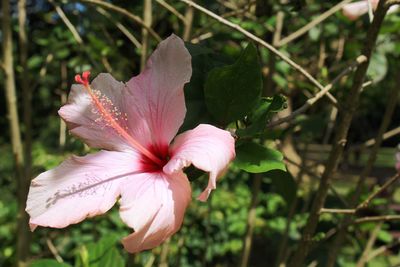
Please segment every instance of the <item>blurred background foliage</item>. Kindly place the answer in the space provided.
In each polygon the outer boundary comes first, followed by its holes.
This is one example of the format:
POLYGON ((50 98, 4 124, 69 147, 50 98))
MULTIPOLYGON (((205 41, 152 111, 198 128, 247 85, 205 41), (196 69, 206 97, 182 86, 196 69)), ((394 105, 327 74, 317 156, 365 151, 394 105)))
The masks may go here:
MULTIPOLYGON (((266 48, 253 46, 248 38, 178 1, 167 1, 175 10, 187 18, 192 11, 193 23, 188 26, 158 1, 153 1, 151 26, 158 35, 164 38, 174 33, 182 37, 189 26, 190 34, 186 35, 187 47, 192 55, 194 72, 191 82, 185 89, 188 112, 182 131, 204 121, 230 128, 236 128, 235 121, 239 124, 238 158, 218 186, 207 204, 193 200, 187 212, 182 229, 161 247, 135 255, 126 254, 119 239, 132 231, 120 221, 117 206, 106 214, 63 229, 38 228, 32 235, 30 266, 181 266, 238 266, 243 258, 244 243, 249 231, 250 214, 255 214, 251 233, 253 237, 249 266, 274 266, 280 252, 286 258, 293 253, 296 243, 301 237, 301 229, 306 223, 307 212, 336 128, 330 127, 332 120, 332 105, 324 98, 290 123, 263 131, 263 125, 278 113, 288 114, 303 104, 317 89, 286 63, 274 57, 266 48), (217 86, 220 80, 205 82, 218 74, 218 70, 236 62, 246 51, 254 49, 259 66, 249 65, 263 74, 263 100, 242 103, 241 108, 233 118, 217 117, 224 105, 218 102, 224 95, 224 90, 214 97, 211 88, 217 86), (288 173, 275 169, 284 169, 281 153, 277 154, 276 166, 269 168, 271 160, 256 174, 244 172, 256 167, 250 163, 259 145, 253 142, 260 137, 275 154, 279 150, 284 155, 288 173), (269 105, 276 100, 279 107, 264 113, 262 120, 256 121, 264 105, 269 105), (258 187, 254 185, 255 174, 261 177, 258 187), (281 245, 286 235, 288 244, 281 245)), ((28 53, 28 79, 32 95, 33 177, 56 166, 71 154, 83 155, 90 151, 82 142, 67 134, 65 141, 57 111, 63 103, 76 74, 90 68, 93 78, 97 73, 110 72, 117 79, 126 81, 140 72, 142 27, 124 15, 88 1, 28 1, 27 6, 28 53), (61 8, 80 36, 81 42, 72 34, 56 7, 61 8), (121 28, 121 24, 132 35, 129 39, 121 28)), ((388 101, 390 89, 396 86, 400 65, 400 15, 390 14, 385 19, 368 72, 369 85, 365 87, 351 127, 344 158, 333 182, 338 195, 329 194, 326 206, 344 208, 341 199, 349 199, 354 191, 356 180, 366 162, 369 148, 361 145, 375 137, 388 101)), ((367 15, 351 22, 339 11, 298 38, 278 48, 306 69, 323 84, 328 84, 359 55, 366 37, 366 31, 370 22, 367 15)), ((205 0, 196 2, 272 44, 276 34, 277 14, 283 17, 283 26, 277 38, 289 35, 335 5, 339 1, 290 1, 205 0)), ((12 158, 5 98, 2 91, 0 105, 0 266, 12 266, 16 264, 16 239, 17 189, 12 158)), ((371 251, 383 250, 368 261, 367 266, 396 266, 400 265, 399 242, 399 222, 393 221, 382 224, 371 251)), ((364 249, 371 233, 378 223, 366 223, 351 227, 336 262, 337 266, 354 266, 364 249)), ((399 139, 396 135, 385 140, 363 191, 365 195, 394 173, 395 149, 399 139)), ((332 241, 331 232, 338 224, 342 215, 324 214, 321 218, 309 262, 323 266, 332 241)), ((363 215, 396 214, 400 209, 400 189, 393 187, 380 198, 376 198, 363 215)), ((106 1, 140 17, 143 13, 143 1, 106 1)), ((352 73, 340 80, 330 92, 341 102, 352 83, 352 73)), ((13 39, 18 40, 17 1, 11 1, 13 39)), ((14 41, 15 73, 18 78, 23 70, 18 59, 18 42, 14 41)), ((206 182, 206 176, 192 180, 195 197, 206 182)), ((21 79, 17 78, 16 85, 20 115, 23 111, 22 101, 21 79)), ((400 113, 397 107, 388 129, 399 128, 400 113)), ((154 50, 158 41, 149 36, 149 52, 154 50)), ((238 88, 238 93, 246 97, 246 88, 238 88)), ((4 75, 0 72, 0 83, 3 87, 4 75)))

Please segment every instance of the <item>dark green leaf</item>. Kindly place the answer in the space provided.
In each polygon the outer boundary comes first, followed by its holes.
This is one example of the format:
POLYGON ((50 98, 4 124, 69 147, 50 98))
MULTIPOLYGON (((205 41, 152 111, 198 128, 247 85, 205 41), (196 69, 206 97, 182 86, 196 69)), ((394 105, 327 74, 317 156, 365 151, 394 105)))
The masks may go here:
POLYGON ((273 170, 266 173, 266 177, 270 179, 273 187, 273 191, 282 196, 285 200, 288 205, 290 205, 295 198, 297 190, 297 185, 294 179, 290 173, 285 171, 279 170, 273 170))
POLYGON ((205 85, 205 98, 207 107, 211 114, 221 123, 225 124, 242 118, 251 111, 259 99, 261 93, 262 85, 261 67, 258 60, 257 51, 254 45, 250 44, 246 48, 242 53, 238 60, 232 65, 225 66, 216 68, 211 71, 208 76, 205 85))
POLYGON ((283 158, 282 154, 279 151, 265 147, 259 144, 252 142, 245 142, 236 147, 236 155, 235 164, 241 169, 251 173, 259 173, 266 172, 277 169, 285 171, 286 168, 282 160, 283 158))
POLYGON ((246 124, 250 125, 244 129, 240 129, 236 131, 237 135, 241 137, 247 136, 255 136, 263 132, 267 123, 271 118, 274 114, 283 109, 286 108, 286 97, 279 95, 277 95, 272 98, 271 97, 267 98, 261 98, 257 105, 251 113, 246 120, 246 124))
POLYGON ((64 263, 57 262, 56 260, 52 259, 40 259, 34 261, 29 264, 29 267, 72 267, 71 265, 64 263))

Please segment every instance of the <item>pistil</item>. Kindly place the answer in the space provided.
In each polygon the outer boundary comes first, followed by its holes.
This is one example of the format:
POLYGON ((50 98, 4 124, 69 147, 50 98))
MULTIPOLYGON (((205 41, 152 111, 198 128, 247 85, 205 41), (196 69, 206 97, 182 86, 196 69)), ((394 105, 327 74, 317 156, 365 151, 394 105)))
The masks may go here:
POLYGON ((134 148, 139 151, 145 156, 157 164, 162 166, 163 161, 157 157, 147 149, 144 147, 129 134, 127 132, 117 121, 113 116, 104 106, 101 102, 97 95, 92 89, 89 84, 89 79, 90 71, 86 71, 82 73, 82 78, 79 74, 75 76, 75 82, 82 84, 87 91, 91 98, 95 106, 99 112, 101 117, 106 121, 111 128, 112 128, 120 135, 134 148))

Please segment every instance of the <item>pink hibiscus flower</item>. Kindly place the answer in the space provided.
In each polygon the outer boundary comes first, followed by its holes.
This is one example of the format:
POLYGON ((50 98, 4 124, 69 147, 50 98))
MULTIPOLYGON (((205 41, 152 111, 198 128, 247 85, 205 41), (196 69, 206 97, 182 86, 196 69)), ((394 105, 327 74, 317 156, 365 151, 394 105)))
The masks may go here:
MULTIPOLYGON (((355 20, 359 18, 361 16, 367 13, 369 8, 368 0, 361 0, 363 1, 358 1, 348 4, 344 5, 342 9, 344 17, 345 16, 351 20, 355 20)), ((379 0, 370 0, 372 9, 374 10, 378 7, 379 0)), ((397 10, 399 6, 398 5, 394 5, 389 8, 388 13, 388 14, 393 12, 397 10)))
POLYGON ((132 253, 158 246, 180 228, 186 208, 191 200, 191 187, 183 169, 192 164, 196 167, 209 173, 209 182, 205 190, 200 194, 199 199, 205 201, 216 186, 216 180, 224 171, 235 156, 234 141, 229 132, 204 123, 194 129, 175 136, 183 122, 186 112, 183 87, 190 79, 192 73, 191 58, 182 40, 174 35, 161 42, 150 58, 144 71, 126 83, 118 82, 109 74, 100 74, 89 84, 88 77, 90 72, 84 72, 82 76, 76 75, 77 84, 72 86, 68 103, 59 110, 59 114, 66 122, 71 133, 85 141, 91 147, 104 149, 96 153, 82 157, 73 156, 54 169, 42 173, 32 181, 28 197, 26 210, 30 216, 30 224, 32 231, 38 226, 61 228, 81 221, 86 218, 105 213, 120 197, 120 215, 124 223, 133 228, 134 232, 122 240, 125 249, 132 253))

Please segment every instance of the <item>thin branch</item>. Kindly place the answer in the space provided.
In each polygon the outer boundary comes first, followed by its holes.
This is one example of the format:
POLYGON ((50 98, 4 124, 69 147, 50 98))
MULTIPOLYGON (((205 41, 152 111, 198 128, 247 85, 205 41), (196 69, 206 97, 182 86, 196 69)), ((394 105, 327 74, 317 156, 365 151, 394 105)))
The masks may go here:
POLYGON ((141 44, 136 38, 133 34, 131 34, 127 28, 122 24, 114 19, 107 11, 100 7, 97 7, 96 10, 97 11, 101 14, 106 17, 111 21, 112 21, 117 28, 133 43, 138 49, 141 49, 141 44))
POLYGON ((367 262, 368 262, 368 258, 377 238, 378 235, 382 227, 383 222, 381 221, 375 226, 368 240, 363 252, 358 261, 356 267, 364 267, 367 262))
MULTIPOLYGON (((355 146, 349 150, 354 151, 362 150, 368 147, 375 145, 376 141, 376 138, 371 138, 363 143, 363 144, 355 146)), ((397 135, 400 134, 400 126, 399 126, 383 134, 382 139, 383 140, 385 140, 397 135)))
POLYGON ((251 202, 247 216, 246 233, 244 237, 240 263, 237 265, 240 267, 247 267, 250 257, 253 240, 253 235, 255 224, 257 217, 256 210, 259 200, 259 193, 261 188, 262 182, 262 175, 258 173, 256 174, 252 174, 251 177, 253 182, 252 185, 252 193, 251 202))
POLYGON ((367 207, 371 201, 373 199, 383 192, 400 178, 400 174, 398 173, 385 182, 380 188, 368 196, 362 203, 357 206, 356 210, 362 209, 367 207))
POLYGON ((326 213, 347 214, 354 214, 358 212, 359 210, 367 208, 370 202, 389 187, 394 183, 400 178, 400 174, 396 174, 396 175, 392 177, 382 185, 379 189, 372 193, 361 203, 355 208, 353 209, 339 209, 321 208, 320 210, 320 214, 322 213, 326 213))
MULTIPOLYGON (((141 70, 144 70, 147 59, 149 44, 149 37, 148 39, 149 32, 146 28, 142 28, 142 36, 141 63, 141 70)), ((143 20, 145 24, 148 28, 150 28, 152 23, 152 0, 144 0, 143 9, 143 20)))
POLYGON ((320 214, 325 213, 343 214, 354 214, 356 210, 354 209, 335 209, 325 208, 321 208, 320 210, 320 214))
POLYGON ((398 245, 399 243, 399 241, 396 241, 389 245, 385 245, 381 246, 378 248, 370 252, 367 258, 367 262, 371 261, 374 258, 385 252, 398 245))
POLYGON ((162 39, 161 38, 152 28, 145 24, 145 22, 139 17, 122 8, 112 4, 111 3, 100 0, 81 0, 81 2, 86 2, 86 3, 98 5, 121 14, 127 17, 138 24, 143 28, 144 28, 149 31, 150 36, 151 34, 159 43, 162 39))
POLYGON ((278 120, 270 122, 266 127, 271 128, 281 124, 287 122, 291 121, 299 115, 305 112, 328 92, 342 77, 346 75, 350 72, 354 70, 358 65, 367 61, 367 58, 362 55, 357 58, 355 62, 354 62, 344 70, 336 77, 333 79, 331 83, 324 87, 324 89, 320 91, 313 97, 307 100, 305 104, 296 110, 294 111, 289 115, 278 120))
MULTIPOLYGON (((229 27, 234 29, 247 37, 252 40, 263 46, 269 50, 275 55, 287 63, 296 70, 302 74, 313 84, 320 90, 324 90, 324 86, 320 83, 309 73, 303 68, 288 57, 282 53, 270 44, 246 30, 239 26, 224 18, 197 4, 190 0, 180 0, 183 2, 193 7, 207 15, 215 19, 221 23, 229 27)), ((326 95, 330 100, 332 104, 337 105, 338 103, 336 99, 328 92, 326 95)))
MULTIPOLYGON (((213 33, 209 31, 203 32, 205 28, 205 30, 209 30, 212 25, 218 21, 208 21, 208 23, 205 23, 200 30, 197 30, 197 31, 194 38, 193 36, 191 42, 204 40, 209 38, 213 36, 213 33)), ((238 9, 231 11, 225 13, 221 15, 220 16, 224 18, 228 18, 234 16, 244 14, 242 13, 247 12, 248 8, 246 7, 244 8, 238 9)), ((256 3, 256 1, 252 1, 248 3, 248 7, 256 3)), ((193 8, 189 6, 189 7, 193 9, 193 8)), ((270 30, 272 29, 267 29, 270 30)))
POLYGON ((47 238, 46 241, 46 243, 50 251, 53 255, 57 261, 57 262, 61 263, 64 262, 57 249, 54 245, 52 241, 50 240, 52 239, 47 238))
POLYGON ((29 240, 26 231, 27 216, 25 216, 24 207, 26 200, 26 196, 21 189, 23 188, 26 180, 24 169, 24 156, 21 137, 20 122, 18 111, 18 107, 14 69, 13 46, 12 30, 11 9, 9 0, 2 0, 2 46, 4 65, 4 82, 5 100, 7 108, 7 119, 9 127, 12 150, 12 157, 17 185, 17 195, 18 213, 16 235, 17 242, 16 246, 16 265, 25 267, 29 252, 29 246, 27 247, 29 240))
POLYGON ((156 0, 156 2, 169 11, 173 14, 185 24, 186 24, 186 20, 184 16, 178 12, 175 8, 163 0, 156 0))
MULTIPOLYGON (((369 61, 359 65, 355 73, 352 86, 347 95, 342 112, 341 120, 337 127, 334 146, 329 155, 324 172, 321 178, 306 225, 303 231, 302 237, 295 254, 292 258, 288 266, 293 267, 298 267, 303 266, 312 244, 313 236, 317 228, 320 216, 320 211, 324 204, 326 199, 332 178, 332 174, 336 171, 343 153, 344 148, 347 142, 347 135, 355 112, 356 112, 362 87, 369 64, 369 61)), ((382 24, 388 9, 384 5, 384 1, 380 1, 373 21, 368 29, 367 34, 361 54, 365 56, 369 59, 371 56, 382 24)))
MULTIPOLYGON (((369 153, 367 162, 364 167, 357 182, 356 188, 354 193, 351 199, 351 206, 357 208, 357 204, 360 198, 365 180, 368 176, 371 171, 373 165, 376 160, 378 152, 383 140, 383 135, 387 129, 389 125, 394 112, 396 106, 399 93, 398 86, 400 83, 400 77, 399 75, 398 83, 393 86, 389 95, 385 111, 376 137, 376 141, 369 153)), ((330 249, 328 256, 327 267, 332 267, 334 266, 339 252, 345 237, 347 229, 350 224, 352 220, 352 216, 345 216, 341 222, 335 239, 330 249)))
POLYGON ((59 5, 53 2, 55 1, 51 0, 48 0, 54 7, 57 13, 60 17, 61 19, 70 31, 72 34, 76 42, 81 45, 83 44, 83 41, 78 32, 59 5))
POLYGON ((386 3, 386 5, 390 7, 390 6, 398 4, 400 5, 400 0, 388 0, 386 3))
MULTIPOLYGON (((349 205, 347 202, 331 184, 329 186, 330 191, 340 200, 345 207, 349 207, 349 205)), ((309 175, 314 178, 319 180, 320 178, 318 175, 312 172, 308 169, 301 169, 303 172, 309 175)), ((283 159, 289 163, 298 167, 301 168, 302 166, 286 156, 283 159)))
POLYGON ((185 41, 189 41, 191 37, 192 28, 193 24, 194 11, 193 7, 189 6, 187 6, 185 13, 185 26, 183 32, 183 40, 185 41))
POLYGON ((279 47, 283 46, 292 41, 298 38, 309 31, 311 29, 328 18, 339 10, 345 5, 351 2, 353 0, 344 0, 320 15, 315 19, 310 22, 306 25, 301 28, 288 36, 283 38, 282 39, 277 45, 279 47))
POLYGON ((400 221, 400 215, 384 215, 380 216, 370 216, 357 219, 353 222, 356 224, 366 223, 371 222, 388 221, 400 221))

